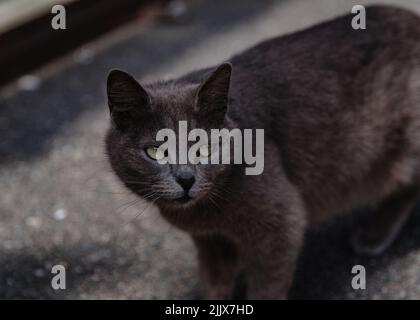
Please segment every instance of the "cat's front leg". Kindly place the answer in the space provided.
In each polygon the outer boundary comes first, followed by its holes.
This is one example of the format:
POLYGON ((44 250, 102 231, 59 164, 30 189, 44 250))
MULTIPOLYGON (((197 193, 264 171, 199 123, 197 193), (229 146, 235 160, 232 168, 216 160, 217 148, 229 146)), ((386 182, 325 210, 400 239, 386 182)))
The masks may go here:
POLYGON ((304 230, 304 223, 300 222, 294 223, 287 223, 276 229, 271 228, 264 233, 257 232, 262 236, 255 239, 250 244, 244 257, 245 274, 247 283, 247 298, 260 300, 287 299, 289 290, 293 280, 296 263, 302 245, 304 230))
POLYGON ((193 239, 198 251, 199 268, 200 278, 201 294, 204 299, 232 299, 238 267, 238 253, 237 246, 231 240, 221 236, 214 236, 193 236, 193 239))

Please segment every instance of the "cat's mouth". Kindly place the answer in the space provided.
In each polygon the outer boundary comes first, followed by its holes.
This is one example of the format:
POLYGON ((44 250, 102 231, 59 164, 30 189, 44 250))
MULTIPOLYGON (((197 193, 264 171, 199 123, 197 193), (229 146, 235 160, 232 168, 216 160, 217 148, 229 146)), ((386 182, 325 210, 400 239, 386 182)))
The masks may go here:
POLYGON ((181 203, 186 203, 192 200, 193 198, 187 194, 182 195, 184 196, 175 199, 176 202, 181 203))

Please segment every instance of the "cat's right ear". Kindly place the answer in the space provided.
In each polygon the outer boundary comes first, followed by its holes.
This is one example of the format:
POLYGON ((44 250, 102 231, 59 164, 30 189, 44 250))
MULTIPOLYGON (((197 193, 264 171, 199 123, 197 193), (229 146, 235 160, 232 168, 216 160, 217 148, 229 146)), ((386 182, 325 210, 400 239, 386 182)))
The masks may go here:
POLYGON ((232 72, 232 65, 229 63, 223 63, 213 71, 210 75, 201 85, 198 90, 196 97, 196 111, 202 116, 208 119, 212 119, 216 123, 221 123, 223 120, 226 114, 228 106, 230 81, 232 72))
POLYGON ((133 115, 139 113, 146 112, 150 104, 150 97, 144 88, 129 74, 121 70, 114 69, 108 74, 107 84, 108 106, 113 120, 117 126, 122 126, 127 125, 127 122, 132 119, 133 115))

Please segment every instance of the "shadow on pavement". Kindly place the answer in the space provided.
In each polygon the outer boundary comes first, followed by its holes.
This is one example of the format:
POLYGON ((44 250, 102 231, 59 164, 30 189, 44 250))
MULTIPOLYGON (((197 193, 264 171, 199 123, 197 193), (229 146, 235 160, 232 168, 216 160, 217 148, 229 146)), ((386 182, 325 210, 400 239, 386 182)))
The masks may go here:
POLYGON ((350 297, 360 299, 372 298, 377 292, 381 284, 368 285, 366 290, 355 291, 351 287, 351 280, 354 275, 350 273, 354 265, 362 265, 366 267, 367 279, 371 279, 377 270, 387 269, 392 262, 414 250, 420 248, 420 206, 418 206, 394 243, 381 257, 366 257, 355 254, 350 247, 348 240, 353 229, 364 220, 368 218, 369 212, 366 211, 347 216, 339 217, 334 221, 323 226, 318 230, 310 231, 305 242, 305 246, 298 265, 298 269, 291 294, 291 298, 296 299, 345 299, 350 297))
MULTIPOLYGON (((121 279, 124 272, 134 264, 138 263, 138 257, 133 256, 131 260, 125 260, 123 264, 116 264, 116 257, 123 255, 117 248, 104 247, 102 244, 93 243, 83 245, 90 248, 81 250, 80 246, 55 248, 48 252, 37 253, 37 255, 26 252, 18 252, 2 255, 1 260, 2 260, 0 272, 0 299, 67 299, 72 297, 76 290, 80 292, 91 290, 95 285, 95 274, 102 285, 110 285, 105 279, 110 278, 117 273, 121 279), (50 272, 53 265, 63 265, 66 270, 66 290, 54 290, 50 282, 55 275, 50 272), (86 286, 85 280, 89 280, 89 285, 86 286)), ((115 285, 115 281, 111 284, 115 285)))

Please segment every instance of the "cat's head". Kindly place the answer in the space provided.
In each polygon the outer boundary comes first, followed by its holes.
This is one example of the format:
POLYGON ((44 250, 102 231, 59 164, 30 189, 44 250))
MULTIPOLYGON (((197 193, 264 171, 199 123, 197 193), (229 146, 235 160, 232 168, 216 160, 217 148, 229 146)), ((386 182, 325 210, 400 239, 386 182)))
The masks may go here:
POLYGON ((116 174, 129 189, 143 197, 154 202, 161 208, 180 209, 205 202, 214 203, 223 193, 223 184, 230 174, 232 167, 228 165, 218 164, 161 164, 156 158, 156 149, 162 142, 155 141, 157 132, 162 129, 172 129, 178 135, 180 121, 186 121, 189 130, 199 128, 209 133, 211 129, 233 128, 233 123, 227 116, 229 87, 232 69, 231 64, 225 63, 211 72, 199 83, 183 80, 162 81, 142 86, 131 75, 119 70, 114 70, 109 74, 107 84, 108 102, 111 115, 111 126, 106 139, 107 151, 112 167, 116 174))

